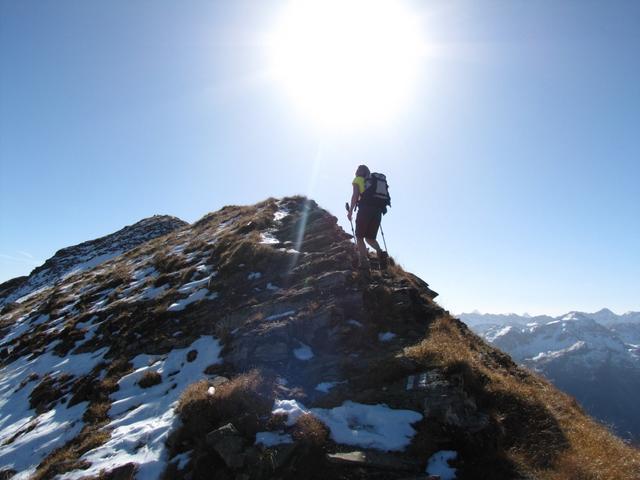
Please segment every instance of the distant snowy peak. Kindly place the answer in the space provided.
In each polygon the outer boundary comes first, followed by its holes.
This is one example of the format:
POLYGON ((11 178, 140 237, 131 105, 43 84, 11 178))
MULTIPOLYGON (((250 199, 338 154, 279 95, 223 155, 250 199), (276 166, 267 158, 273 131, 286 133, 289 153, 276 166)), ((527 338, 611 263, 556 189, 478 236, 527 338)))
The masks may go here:
POLYGON ((61 279, 71 274, 92 268, 106 261, 124 253, 148 241, 171 232, 189 224, 176 217, 165 215, 154 215, 111 234, 73 246, 64 248, 58 251, 42 265, 34 269, 29 276, 10 280, 0 285, 0 306, 17 300, 43 287, 48 286, 61 279))
POLYGON ((589 319, 605 326, 608 326, 620 323, 640 323, 640 312, 634 312, 632 311, 619 315, 606 308, 604 308, 596 312, 591 313, 576 311, 572 311, 556 317, 545 315, 536 316, 512 314, 483 314, 476 311, 469 313, 460 313, 459 318, 471 327, 495 325, 511 325, 544 324, 554 321, 564 320, 564 321, 589 319))
POLYGON ((459 318, 470 326, 494 324, 507 325, 514 325, 519 324, 524 325, 530 323, 542 323, 556 319, 553 317, 544 315, 542 316, 531 316, 527 314, 521 315, 510 313, 512 314, 483 314, 475 311, 471 313, 465 313, 459 314, 459 318))
POLYGON ((525 325, 514 323, 509 325, 495 324, 491 325, 485 324, 474 328, 482 337, 499 348, 509 353, 515 360, 529 365, 564 358, 580 362, 592 362, 596 364, 612 361, 622 364, 638 365, 630 350, 629 341, 637 338, 638 329, 634 329, 632 324, 618 330, 625 334, 624 338, 616 331, 601 324, 594 320, 591 315, 578 312, 571 312, 561 317, 547 322, 531 322, 525 325))

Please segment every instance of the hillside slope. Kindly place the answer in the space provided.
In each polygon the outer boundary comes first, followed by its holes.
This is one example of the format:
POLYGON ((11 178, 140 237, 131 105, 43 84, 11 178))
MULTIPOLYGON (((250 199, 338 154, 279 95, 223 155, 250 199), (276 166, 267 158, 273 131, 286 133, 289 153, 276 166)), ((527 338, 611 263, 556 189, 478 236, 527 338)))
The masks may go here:
POLYGON ((293 197, 242 207, 226 207, 185 228, 147 242, 92 269, 76 273, 2 311, 0 354, 0 478, 120 478, 263 479, 268 478, 377 479, 426 478, 426 472, 448 478, 531 479, 602 478, 635 479, 640 468, 640 455, 584 414, 574 401, 485 342, 432 301, 434 294, 425 282, 395 265, 367 282, 351 268, 354 252, 349 236, 338 227, 335 218, 308 199, 293 197))
POLYGON ((19 277, 0 284, 0 306, 14 301, 44 287, 52 285, 71 274, 92 268, 107 260, 111 259, 148 241, 166 234, 178 228, 185 227, 187 223, 175 217, 164 215, 155 215, 135 223, 111 234, 73 246, 64 248, 58 251, 42 265, 34 269, 29 276, 19 277))

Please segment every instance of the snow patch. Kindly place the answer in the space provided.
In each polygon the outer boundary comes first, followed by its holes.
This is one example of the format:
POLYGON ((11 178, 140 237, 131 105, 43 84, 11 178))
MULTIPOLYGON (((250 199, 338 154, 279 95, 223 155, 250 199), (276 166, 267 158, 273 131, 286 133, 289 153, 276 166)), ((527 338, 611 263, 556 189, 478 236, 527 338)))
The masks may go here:
POLYGON ((449 466, 448 461, 457 458, 457 452, 444 450, 436 453, 429 458, 426 469, 426 473, 429 475, 439 476, 441 480, 454 480, 456 477, 456 469, 449 466))
POLYGON ((62 446, 76 436, 83 427, 82 416, 88 404, 83 402, 68 408, 66 403, 59 402, 53 409, 38 415, 30 407, 29 396, 45 375, 49 375, 54 378, 64 374, 80 377, 88 374, 103 358, 108 349, 104 348, 95 352, 76 355, 69 355, 63 358, 47 352, 35 358, 22 357, 0 369, 0 440, 0 464, 5 468, 10 468, 20 472, 12 479, 19 480, 30 478, 41 461, 56 448, 62 446), (37 379, 28 381, 31 374, 39 375, 37 379), (15 388, 23 383, 23 388, 15 388), (14 441, 9 442, 15 436, 14 441))
POLYGON ((180 311, 184 310, 187 306, 193 303, 207 299, 208 300, 212 300, 218 297, 217 292, 213 292, 208 295, 209 291, 206 287, 202 289, 198 290, 187 297, 188 298, 181 299, 174 303, 169 306, 168 311, 180 311))
POLYGON ((261 239, 260 243, 263 244, 278 244, 281 242, 270 232, 262 232, 260 235, 261 239))
POLYGON ((392 332, 383 332, 385 333, 380 333, 378 336, 379 341, 382 342, 386 342, 390 341, 397 336, 396 335, 396 334, 392 332))
POLYGON ((400 410, 392 409, 383 404, 369 405, 346 401, 343 405, 332 409, 311 409, 312 414, 327 425, 331 431, 331 438, 338 443, 364 447, 387 451, 400 451, 406 449, 416 431, 410 425, 423 419, 420 413, 408 410, 400 410))
POLYGON ((315 390, 325 393, 327 393, 333 388, 337 385, 346 382, 331 381, 333 382, 323 382, 316 385, 315 390))
POLYGON ((158 287, 149 286, 136 296, 132 297, 129 301, 140 301, 153 300, 159 297, 166 292, 168 288, 168 284, 164 284, 158 287))
POLYGON ((111 438, 107 443, 86 453, 82 458, 92 464, 87 470, 77 470, 61 475, 58 479, 76 479, 96 475, 102 470, 111 470, 127 463, 134 462, 140 465, 136 479, 159 479, 169 460, 165 445, 169 431, 180 422, 174 410, 180 395, 187 386, 206 376, 202 373, 208 365, 221 362, 220 354, 221 346, 217 339, 209 336, 203 336, 186 348, 173 350, 164 357, 153 355, 139 355, 132 360, 134 372, 125 376, 118 382, 119 390, 111 395, 112 405, 108 416, 113 420, 104 428, 111 431, 111 438), (163 380, 160 384, 144 389, 139 386, 138 382, 147 371, 156 371, 162 375, 163 380), (187 362, 187 353, 195 348, 199 353, 193 362, 187 362), (170 377, 167 373, 178 372, 170 377))
POLYGON ((292 426, 297 420, 301 416, 310 412, 302 405, 295 400, 275 400, 273 409, 272 410, 272 414, 276 415, 281 414, 287 415, 286 426, 292 426))
POLYGON ((509 325, 503 328, 502 328, 496 332, 492 332, 491 334, 487 334, 486 336, 487 340, 491 342, 495 341, 498 338, 503 336, 507 334, 511 331, 513 327, 509 325))
POLYGON ((285 209, 280 209, 282 210, 279 210, 274 213, 274 221, 279 222, 284 218, 290 214, 290 212, 289 211, 285 209))
POLYGON ((535 361, 539 361, 544 359, 557 358, 567 353, 576 351, 582 349, 586 347, 586 343, 583 341, 578 341, 569 347, 562 349, 554 351, 540 352, 530 360, 535 361))
POLYGON ((294 356, 298 359, 302 361, 307 361, 313 358, 314 356, 312 349, 307 345, 299 342, 300 343, 300 347, 296 349, 293 350, 294 356))
POLYGON ((301 404, 295 400, 275 400, 273 414, 287 414, 286 426, 292 426, 301 415, 310 413, 327 425, 331 432, 332 439, 337 443, 358 446, 386 451, 400 451, 405 449, 409 444, 415 432, 411 424, 419 421, 424 417, 416 411, 392 409, 383 404, 369 405, 348 401, 344 402, 341 406, 330 409, 323 409, 319 408, 307 409, 301 404))
POLYGON ((204 286, 209 282, 210 276, 209 276, 202 279, 190 282, 185 284, 179 288, 177 290, 181 293, 187 293, 204 286))
POLYGON ((295 314, 297 312, 294 310, 290 310, 285 312, 277 314, 274 314, 265 318, 264 320, 266 321, 270 321, 295 314))

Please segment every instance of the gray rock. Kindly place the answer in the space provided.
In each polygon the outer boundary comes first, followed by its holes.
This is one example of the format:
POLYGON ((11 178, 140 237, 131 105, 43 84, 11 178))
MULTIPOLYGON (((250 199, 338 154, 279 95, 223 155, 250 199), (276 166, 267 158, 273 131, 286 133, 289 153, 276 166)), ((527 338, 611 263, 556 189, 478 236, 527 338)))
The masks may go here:
POLYGON ((290 354, 290 350, 287 344, 283 342, 278 342, 276 343, 258 345, 254 352, 253 357, 254 361, 269 363, 276 363, 288 361, 290 354))
POLYGON ((392 454, 369 451, 353 451, 343 453, 327 454, 328 461, 335 464, 358 467, 364 467, 398 471, 413 471, 420 469, 420 463, 397 457, 392 454))
POLYGON ((292 456, 298 446, 295 444, 282 444, 271 447, 267 450, 268 454, 263 457, 268 464, 267 468, 273 471, 277 470, 285 465, 292 456))
POLYGON ((229 378, 222 376, 217 376, 208 382, 210 385, 217 388, 218 387, 224 384, 229 382, 229 378))
POLYGON ((337 271, 329 272, 322 274, 315 279, 315 285, 317 289, 324 290, 335 290, 344 288, 348 277, 350 276, 350 272, 345 270, 346 271, 337 271))
POLYGON ((425 417, 435 418, 443 423, 467 429, 472 433, 478 432, 489 425, 489 419, 487 415, 478 412, 475 401, 466 394, 463 387, 463 378, 459 375, 453 375, 447 376, 439 370, 432 370, 418 374, 408 376, 406 380, 406 392, 421 399, 425 417))
POLYGON ((309 344, 322 343, 322 338, 327 336, 327 330, 328 330, 332 320, 332 312, 330 308, 323 308, 320 312, 315 312, 312 316, 304 317, 297 322, 291 324, 291 335, 300 339, 305 343, 309 344), (322 334, 319 337, 318 333, 322 334))
POLYGON ((245 458, 243 454, 244 446, 244 440, 232 423, 229 423, 207 434, 206 439, 206 444, 218 454, 229 468, 238 469, 243 467, 245 458))

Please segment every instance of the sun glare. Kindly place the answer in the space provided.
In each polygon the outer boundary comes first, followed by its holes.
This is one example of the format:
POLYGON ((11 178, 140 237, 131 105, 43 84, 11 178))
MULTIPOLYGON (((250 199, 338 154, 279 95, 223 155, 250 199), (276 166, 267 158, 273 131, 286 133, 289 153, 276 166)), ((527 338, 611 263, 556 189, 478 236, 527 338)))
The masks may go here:
POLYGON ((270 62, 274 75, 296 106, 324 127, 344 129, 360 128, 386 122, 409 102, 417 76, 419 63, 422 52, 422 42, 416 16, 399 0, 299 0, 290 2, 283 12, 270 38, 270 62))

